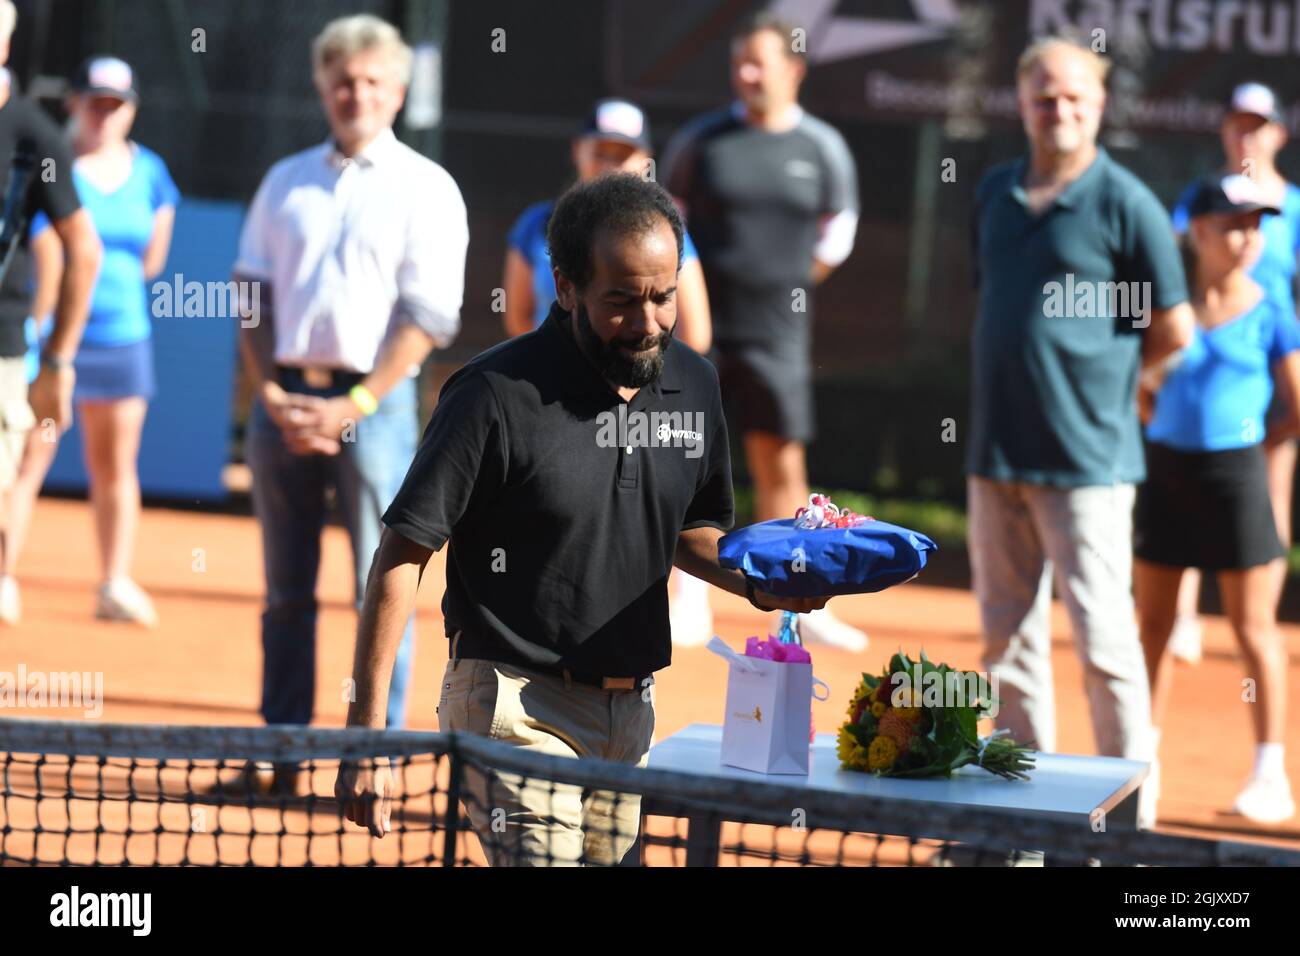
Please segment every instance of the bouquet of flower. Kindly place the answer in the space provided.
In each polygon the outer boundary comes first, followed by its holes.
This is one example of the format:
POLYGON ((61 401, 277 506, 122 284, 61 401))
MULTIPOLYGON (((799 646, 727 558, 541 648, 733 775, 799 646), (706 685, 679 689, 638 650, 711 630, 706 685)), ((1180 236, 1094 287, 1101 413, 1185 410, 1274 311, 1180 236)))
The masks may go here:
POLYGON ((923 653, 915 663, 902 653, 893 655, 885 672, 879 676, 864 674, 838 735, 837 754, 844 769, 901 777, 948 776, 963 765, 974 764, 1006 778, 1026 779, 1033 764, 1030 748, 1015 742, 1000 731, 982 739, 977 732, 977 720, 987 715, 994 699, 984 678, 974 671, 960 671, 943 664, 933 664, 923 653))

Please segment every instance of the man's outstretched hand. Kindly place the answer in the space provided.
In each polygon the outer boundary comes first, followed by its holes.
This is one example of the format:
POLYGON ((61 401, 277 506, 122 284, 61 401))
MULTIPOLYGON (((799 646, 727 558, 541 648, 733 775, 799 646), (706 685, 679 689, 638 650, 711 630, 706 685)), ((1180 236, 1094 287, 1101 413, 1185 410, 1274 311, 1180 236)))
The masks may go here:
POLYGON ((828 602, 830 598, 826 596, 820 597, 781 597, 756 589, 753 592, 753 601, 764 610, 774 610, 789 611, 797 613, 805 613, 823 608, 828 602))

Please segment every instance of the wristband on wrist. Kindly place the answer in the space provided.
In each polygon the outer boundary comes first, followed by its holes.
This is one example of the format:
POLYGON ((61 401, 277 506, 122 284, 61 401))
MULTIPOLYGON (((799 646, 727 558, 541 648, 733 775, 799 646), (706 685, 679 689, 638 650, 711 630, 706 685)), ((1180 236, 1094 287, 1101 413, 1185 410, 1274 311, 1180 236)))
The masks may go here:
POLYGON ((348 393, 349 397, 357 406, 365 416, 371 415, 377 410, 378 401, 372 392, 363 384, 356 384, 348 393))
POLYGON ((68 360, 47 352, 41 352, 41 363, 45 366, 57 371, 61 371, 72 367, 72 362, 68 360))

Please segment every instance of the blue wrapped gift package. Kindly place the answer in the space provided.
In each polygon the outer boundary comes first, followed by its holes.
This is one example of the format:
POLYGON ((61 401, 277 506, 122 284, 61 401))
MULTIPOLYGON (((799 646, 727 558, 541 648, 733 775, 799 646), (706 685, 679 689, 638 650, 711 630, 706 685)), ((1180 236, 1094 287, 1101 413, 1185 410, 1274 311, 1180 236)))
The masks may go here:
POLYGON ((849 527, 799 527, 793 518, 756 523, 724 535, 719 542, 719 557, 721 566, 742 571, 758 590, 782 597, 810 597, 876 592, 912 579, 925 567, 928 553, 938 548, 929 537, 907 528, 872 519, 849 527))

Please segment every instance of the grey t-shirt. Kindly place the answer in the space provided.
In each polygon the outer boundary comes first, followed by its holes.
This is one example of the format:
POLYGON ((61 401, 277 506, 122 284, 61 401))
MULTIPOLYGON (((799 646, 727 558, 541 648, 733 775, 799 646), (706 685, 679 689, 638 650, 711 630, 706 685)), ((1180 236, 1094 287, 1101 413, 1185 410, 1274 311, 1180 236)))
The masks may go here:
POLYGON ((1106 485, 1141 481, 1146 477, 1135 401, 1142 335, 1151 310, 1169 308, 1187 300, 1186 281, 1169 216, 1152 191, 1100 148, 1097 159, 1040 214, 1031 214, 1021 183, 1027 164, 1023 158, 991 169, 978 185, 972 221, 978 312, 972 339, 973 361, 972 419, 966 464, 968 473, 996 480, 1015 480, 1058 486, 1106 485))
POLYGON ((844 211, 858 212, 857 182, 852 157, 841 135, 830 125, 802 111, 794 127, 779 133, 750 127, 733 107, 701 116, 682 129, 665 150, 659 177, 669 191, 685 203, 688 223, 708 283, 714 338, 720 345, 748 343, 771 345, 807 342, 812 314, 811 270, 822 218, 844 211))

